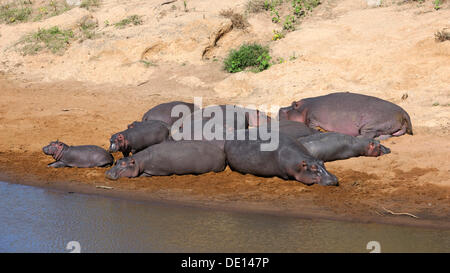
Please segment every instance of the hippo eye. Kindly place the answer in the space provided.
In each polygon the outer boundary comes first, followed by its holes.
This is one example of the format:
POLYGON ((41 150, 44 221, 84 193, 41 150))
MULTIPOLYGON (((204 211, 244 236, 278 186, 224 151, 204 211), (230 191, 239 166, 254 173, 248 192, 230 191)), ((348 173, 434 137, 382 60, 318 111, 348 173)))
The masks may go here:
POLYGON ((311 165, 310 167, 311 171, 312 171, 316 172, 318 169, 319 168, 315 165, 311 165))

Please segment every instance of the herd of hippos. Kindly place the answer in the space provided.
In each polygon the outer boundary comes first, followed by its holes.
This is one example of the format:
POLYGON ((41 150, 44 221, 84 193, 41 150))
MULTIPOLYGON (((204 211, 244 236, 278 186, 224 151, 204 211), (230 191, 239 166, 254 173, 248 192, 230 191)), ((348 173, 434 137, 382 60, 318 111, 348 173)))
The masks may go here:
MULTIPOLYGON (((247 138, 243 140, 232 139, 216 140, 202 138, 198 140, 177 139, 172 138, 174 125, 179 117, 172 117, 172 109, 177 106, 187 107, 192 114, 189 118, 195 123, 193 116, 198 107, 191 103, 176 101, 160 104, 147 111, 140 122, 136 121, 129 125, 127 129, 111 136, 109 152, 95 145, 69 146, 56 140, 43 148, 44 153, 52 156, 56 160, 48 167, 105 167, 112 166, 106 173, 106 177, 113 180, 126 177, 196 174, 223 171, 227 165, 234 171, 265 177, 277 176, 286 179, 293 179, 305 184, 338 185, 338 178, 326 170, 324 162, 346 159, 351 157, 366 156, 375 157, 390 153, 390 149, 380 144, 379 140, 406 134, 413 134, 411 121, 407 112, 396 104, 374 97, 355 93, 343 92, 294 101, 289 107, 280 108, 277 119, 279 127, 274 127, 278 136, 278 143, 276 149, 266 151, 261 149, 261 145, 269 140, 260 137, 259 132, 253 140, 248 137, 252 131, 264 127, 267 131, 271 131, 271 118, 257 110, 238 107, 233 108, 245 113, 244 122, 220 123, 224 128, 221 132, 243 133, 247 138), (113 152, 123 152, 123 157, 114 164, 113 152)), ((203 118, 200 121, 204 127, 209 118, 203 118)), ((226 105, 215 106, 225 110, 226 105)))

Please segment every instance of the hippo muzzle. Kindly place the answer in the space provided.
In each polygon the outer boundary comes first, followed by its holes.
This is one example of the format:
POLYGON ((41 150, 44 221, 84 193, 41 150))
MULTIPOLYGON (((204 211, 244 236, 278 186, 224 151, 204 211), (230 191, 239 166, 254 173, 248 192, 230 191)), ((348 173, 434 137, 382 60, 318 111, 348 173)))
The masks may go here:
POLYGON ((117 171, 113 168, 111 168, 111 169, 105 172, 106 179, 107 178, 113 180, 117 180, 119 177, 119 175, 117 171))
POLYGON ((325 186, 337 186, 339 185, 338 180, 338 178, 334 175, 326 170, 322 165, 318 165, 317 176, 318 174, 318 180, 317 184, 325 186))
POLYGON ((318 183, 319 184, 325 186, 339 186, 339 184, 338 180, 336 176, 330 173, 326 174, 328 175, 322 176, 321 177, 318 183))

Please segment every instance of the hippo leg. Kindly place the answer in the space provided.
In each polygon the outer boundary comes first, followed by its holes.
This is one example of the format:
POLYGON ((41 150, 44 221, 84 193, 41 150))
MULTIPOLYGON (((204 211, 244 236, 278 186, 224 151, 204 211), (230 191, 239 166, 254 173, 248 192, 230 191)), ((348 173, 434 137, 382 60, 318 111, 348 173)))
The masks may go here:
POLYGON ((381 135, 379 136, 374 138, 374 139, 379 140, 386 140, 392 137, 392 135, 381 135))
POLYGON ((65 167, 70 167, 64 163, 60 161, 56 161, 50 164, 48 164, 48 167, 58 168, 65 167))
POLYGON ((361 128, 359 131, 359 135, 356 136, 358 137, 372 139, 376 138, 378 136, 377 131, 377 130, 369 128, 361 128))

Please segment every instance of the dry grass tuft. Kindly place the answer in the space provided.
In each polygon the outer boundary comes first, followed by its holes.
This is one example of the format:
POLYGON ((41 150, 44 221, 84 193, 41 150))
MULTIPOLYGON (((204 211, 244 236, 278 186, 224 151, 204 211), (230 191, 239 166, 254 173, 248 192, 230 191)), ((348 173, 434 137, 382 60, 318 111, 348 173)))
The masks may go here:
POLYGON ((231 9, 227 9, 229 10, 222 10, 220 13, 220 15, 226 18, 229 18, 232 22, 233 28, 242 29, 244 29, 248 27, 249 25, 248 21, 246 19, 242 14, 236 13, 231 9))

